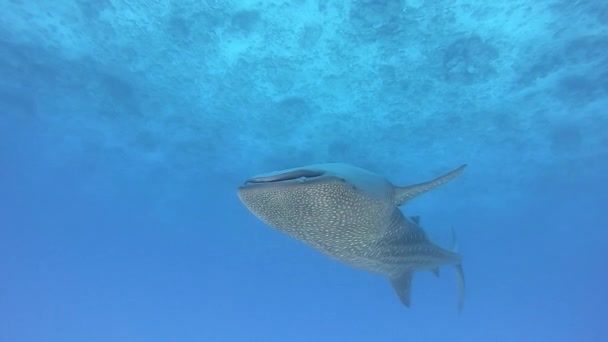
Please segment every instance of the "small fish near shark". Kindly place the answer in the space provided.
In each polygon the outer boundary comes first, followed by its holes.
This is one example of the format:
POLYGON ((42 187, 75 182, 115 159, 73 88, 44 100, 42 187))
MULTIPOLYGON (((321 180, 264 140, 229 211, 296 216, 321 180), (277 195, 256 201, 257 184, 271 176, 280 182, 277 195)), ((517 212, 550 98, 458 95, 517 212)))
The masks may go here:
POLYGON ((450 265, 456 269, 458 285, 458 310, 462 310, 464 302, 465 283, 461 255, 433 244, 421 227, 419 217, 405 217, 399 207, 420 195, 436 188, 455 178, 466 168, 465 164, 435 179, 421 183, 402 187, 394 185, 382 176, 352 165, 337 163, 325 163, 272 172, 249 178, 237 191, 238 196, 247 209, 266 224, 339 261, 361 270, 386 276, 389 280, 403 305, 410 307, 410 291, 413 272, 428 270, 438 275, 439 266, 450 265))

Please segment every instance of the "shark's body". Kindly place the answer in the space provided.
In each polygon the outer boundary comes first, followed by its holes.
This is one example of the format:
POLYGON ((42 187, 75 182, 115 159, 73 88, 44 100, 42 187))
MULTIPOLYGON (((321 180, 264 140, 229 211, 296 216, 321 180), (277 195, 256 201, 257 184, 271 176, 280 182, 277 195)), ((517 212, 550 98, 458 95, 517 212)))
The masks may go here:
POLYGON ((411 279, 414 271, 430 270, 438 274, 438 267, 442 265, 454 265, 457 271, 459 283, 459 310, 462 306, 464 297, 464 280, 460 255, 435 245, 428 239, 417 218, 406 218, 398 207, 415 197, 447 182, 462 172, 464 165, 453 171, 432 181, 404 187, 395 186, 381 176, 360 168, 345 164, 317 164, 304 167, 273 172, 248 179, 237 191, 240 199, 250 211, 265 223, 318 250, 335 259, 362 270, 387 276, 391 282, 403 304, 409 307, 411 279))

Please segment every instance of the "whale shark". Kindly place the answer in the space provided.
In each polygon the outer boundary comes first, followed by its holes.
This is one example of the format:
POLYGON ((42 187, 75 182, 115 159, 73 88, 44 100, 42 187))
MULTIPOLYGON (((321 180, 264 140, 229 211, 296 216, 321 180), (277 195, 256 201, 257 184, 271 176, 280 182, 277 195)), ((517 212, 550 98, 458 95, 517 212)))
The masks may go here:
POLYGON ((453 250, 443 248, 431 242, 421 225, 418 216, 406 217, 399 208, 422 194, 437 188, 458 176, 465 169, 466 164, 432 180, 407 186, 396 186, 382 176, 359 167, 340 163, 325 163, 275 171, 251 177, 238 187, 237 194, 244 206, 255 216, 267 225, 292 237, 332 258, 357 269, 387 277, 402 304, 409 308, 411 303, 410 295, 413 272, 430 271, 438 275, 440 266, 447 265, 454 267, 458 285, 458 311, 462 310, 464 302, 465 282, 461 255, 453 250))

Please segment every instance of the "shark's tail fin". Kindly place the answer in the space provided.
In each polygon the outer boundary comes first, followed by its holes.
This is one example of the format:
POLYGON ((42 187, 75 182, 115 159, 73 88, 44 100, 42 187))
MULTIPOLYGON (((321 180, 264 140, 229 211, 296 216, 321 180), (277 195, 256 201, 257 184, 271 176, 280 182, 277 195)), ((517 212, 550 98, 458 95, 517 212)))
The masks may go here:
POLYGON ((450 248, 453 253, 458 253, 459 251, 459 247, 458 242, 455 231, 453 225, 451 228, 451 235, 452 239, 451 244, 451 248, 450 248))
POLYGON ((458 294, 458 311, 461 312, 463 308, 464 304, 465 290, 465 281, 464 274, 462 266, 462 264, 458 264, 454 266, 456 271, 457 278, 458 294))
MULTIPOLYGON (((457 278, 458 294, 458 311, 461 312, 463 308, 464 303, 465 291, 465 280, 463 268, 461 263, 457 263, 459 264, 454 265, 456 273, 457 278)), ((452 244, 451 249, 453 253, 458 253, 458 243, 455 231, 453 227, 451 228, 452 234, 452 244)))
POLYGON ((467 164, 464 164, 448 173, 441 176, 430 181, 403 187, 395 187, 394 200, 395 205, 400 206, 404 204, 414 198, 424 193, 434 189, 446 183, 454 178, 460 174, 465 168, 467 164))

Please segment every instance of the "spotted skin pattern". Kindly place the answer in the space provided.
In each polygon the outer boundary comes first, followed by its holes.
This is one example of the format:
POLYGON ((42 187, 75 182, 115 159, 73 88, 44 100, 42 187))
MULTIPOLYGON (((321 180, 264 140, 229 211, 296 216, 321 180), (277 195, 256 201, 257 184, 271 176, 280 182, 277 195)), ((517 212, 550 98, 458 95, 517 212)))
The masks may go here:
POLYGON ((463 171, 465 165, 431 181, 404 187, 395 186, 381 176, 360 168, 345 164, 317 164, 298 168, 278 171, 253 177, 237 190, 239 198, 248 209, 264 223, 321 252, 328 256, 358 269, 388 277, 403 304, 409 307, 411 280, 414 271, 429 270, 438 274, 438 266, 453 265, 458 276, 459 294, 458 308, 462 308, 464 297, 464 277, 461 265, 462 257, 454 252, 441 248, 430 241, 416 219, 406 218, 398 207, 404 203, 451 180, 463 171))

